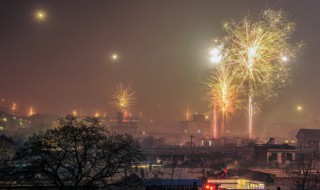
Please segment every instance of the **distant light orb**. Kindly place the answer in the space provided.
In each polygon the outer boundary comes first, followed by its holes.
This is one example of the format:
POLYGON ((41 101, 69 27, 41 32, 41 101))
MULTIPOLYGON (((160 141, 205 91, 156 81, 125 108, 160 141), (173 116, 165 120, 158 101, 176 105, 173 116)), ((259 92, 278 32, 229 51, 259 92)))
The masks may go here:
POLYGON ((297 111, 302 111, 302 106, 297 106, 297 111))
POLYGON ((47 16, 45 12, 42 10, 38 10, 37 12, 36 10, 35 16, 36 20, 40 21, 44 21, 45 20, 47 16))
POLYGON ((113 61, 118 60, 118 55, 114 53, 115 54, 112 54, 111 58, 113 59, 111 60, 115 60, 113 61))

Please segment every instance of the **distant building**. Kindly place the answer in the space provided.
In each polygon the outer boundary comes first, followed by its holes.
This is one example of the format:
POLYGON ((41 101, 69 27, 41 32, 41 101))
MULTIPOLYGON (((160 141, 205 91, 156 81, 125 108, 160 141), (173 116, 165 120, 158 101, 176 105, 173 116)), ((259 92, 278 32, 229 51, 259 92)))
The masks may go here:
POLYGON ((193 120, 189 121, 181 121, 180 124, 181 133, 190 134, 200 136, 211 136, 211 134, 210 121, 206 119, 205 115, 194 115, 193 118, 193 120))
POLYGON ((10 131, 8 132, 19 130, 19 129, 30 128, 30 123, 31 123, 29 119, 15 116, 7 113, 5 112, 0 112, 0 132, 3 131, 10 131))
POLYGON ((311 152, 313 151, 320 152, 320 129, 300 129, 296 136, 297 140, 297 149, 300 150, 298 151, 303 153, 306 152, 311 152))
POLYGON ((110 129, 110 131, 118 133, 127 133, 133 135, 134 135, 137 133, 138 129, 139 118, 138 117, 134 117, 123 115, 125 114, 121 112, 117 112, 117 116, 115 117, 110 118, 107 122, 110 129))
POLYGON ((212 139, 208 139, 213 136, 212 135, 211 129, 210 122, 206 116, 200 114, 196 114, 195 116, 194 114, 192 120, 180 121, 180 126, 181 142, 190 146, 212 146, 213 142, 212 139))
POLYGON ((305 126, 301 124, 289 123, 285 123, 281 122, 283 123, 273 123, 266 126, 265 129, 264 129, 257 131, 260 141, 261 140, 265 140, 267 141, 270 137, 274 137, 275 139, 275 143, 281 144, 282 143, 295 145, 296 144, 296 140, 295 136, 299 130, 301 128, 305 126))

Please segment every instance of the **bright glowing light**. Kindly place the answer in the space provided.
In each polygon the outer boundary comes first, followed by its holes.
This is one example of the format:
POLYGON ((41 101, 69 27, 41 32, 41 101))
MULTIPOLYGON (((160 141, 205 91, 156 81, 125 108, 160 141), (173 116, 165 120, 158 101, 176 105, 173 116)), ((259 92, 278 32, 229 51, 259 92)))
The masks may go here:
POLYGON ((136 92, 134 91, 132 91, 130 83, 127 87, 126 85, 126 87, 121 84, 123 83, 119 83, 118 85, 117 83, 117 90, 115 94, 113 96, 113 101, 110 103, 113 105, 120 111, 124 113, 126 113, 132 105, 136 99, 134 96, 136 92))
POLYGON ((281 58, 282 62, 288 62, 288 60, 289 60, 287 56, 282 56, 281 58))
POLYGON ((297 106, 297 111, 302 111, 302 106, 297 106))
POLYGON ((210 51, 210 61, 213 63, 219 63, 221 62, 223 58, 220 47, 214 47, 216 48, 212 48, 210 51))
POLYGON ((100 113, 97 111, 96 110, 94 117, 98 118, 99 116, 100 118, 100 113))
POLYGON ((78 114, 76 110, 72 110, 72 114, 75 118, 78 114))
POLYGON ((252 72, 252 68, 254 63, 254 61, 257 51, 257 46, 251 46, 248 50, 248 67, 250 71, 251 72, 252 72))
POLYGON ((255 57, 253 56, 255 56, 257 51, 257 47, 255 46, 251 47, 248 49, 248 57, 253 58, 255 57))
POLYGON ((34 115, 34 111, 32 105, 29 109, 28 117, 29 116, 30 116, 34 115))
POLYGON ((45 12, 42 10, 38 10, 35 14, 35 16, 38 21, 44 21, 45 20, 47 16, 45 12))
POLYGON ((118 55, 114 53, 115 54, 112 54, 111 58, 113 59, 111 60, 115 60, 113 61, 118 60, 118 55))

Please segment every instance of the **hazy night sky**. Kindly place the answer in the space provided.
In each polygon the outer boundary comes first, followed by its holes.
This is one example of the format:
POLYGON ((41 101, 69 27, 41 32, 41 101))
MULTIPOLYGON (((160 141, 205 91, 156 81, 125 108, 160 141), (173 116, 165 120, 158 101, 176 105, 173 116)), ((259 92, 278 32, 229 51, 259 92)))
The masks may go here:
MULTIPOLYGON (((130 83, 137 92, 138 99, 133 111, 135 113, 142 112, 145 119, 162 120, 181 120, 185 109, 189 107, 192 112, 204 113, 208 111, 207 104, 203 99, 204 92, 199 79, 208 73, 208 49, 212 38, 224 36, 221 21, 231 19, 238 21, 248 15, 255 16, 265 8, 282 9, 290 14, 298 26, 293 41, 297 42, 302 41, 306 45, 293 64, 293 82, 290 89, 274 103, 268 106, 260 116, 260 120, 266 122, 294 120, 302 114, 320 118, 320 89, 319 85, 320 57, 320 0, 303 1, 299 0, 275 1, 240 0, 208 1, 186 0, 106 1, 1 1, 0 12, 0 63, 1 67, 0 84, 0 97, 5 99, 4 106, 16 101, 20 113, 25 113, 30 104, 40 113, 67 114, 73 109, 81 109, 87 112, 101 111, 111 115, 115 111, 109 104, 117 82, 130 83), (34 14, 39 8, 47 13, 47 19, 42 22, 35 21, 34 14), (110 57, 113 52, 119 53, 119 60, 115 62, 110 57), (296 112, 296 105, 301 105, 304 110, 300 113, 296 112)), ((237 117, 245 118, 245 113, 237 117)))

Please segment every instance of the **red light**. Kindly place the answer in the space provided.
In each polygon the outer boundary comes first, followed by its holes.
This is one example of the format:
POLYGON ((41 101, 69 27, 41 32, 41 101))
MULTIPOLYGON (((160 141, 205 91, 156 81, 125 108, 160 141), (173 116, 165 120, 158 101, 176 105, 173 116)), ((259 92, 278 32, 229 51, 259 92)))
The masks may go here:
POLYGON ((212 184, 206 184, 205 187, 206 190, 216 190, 215 186, 212 184))

